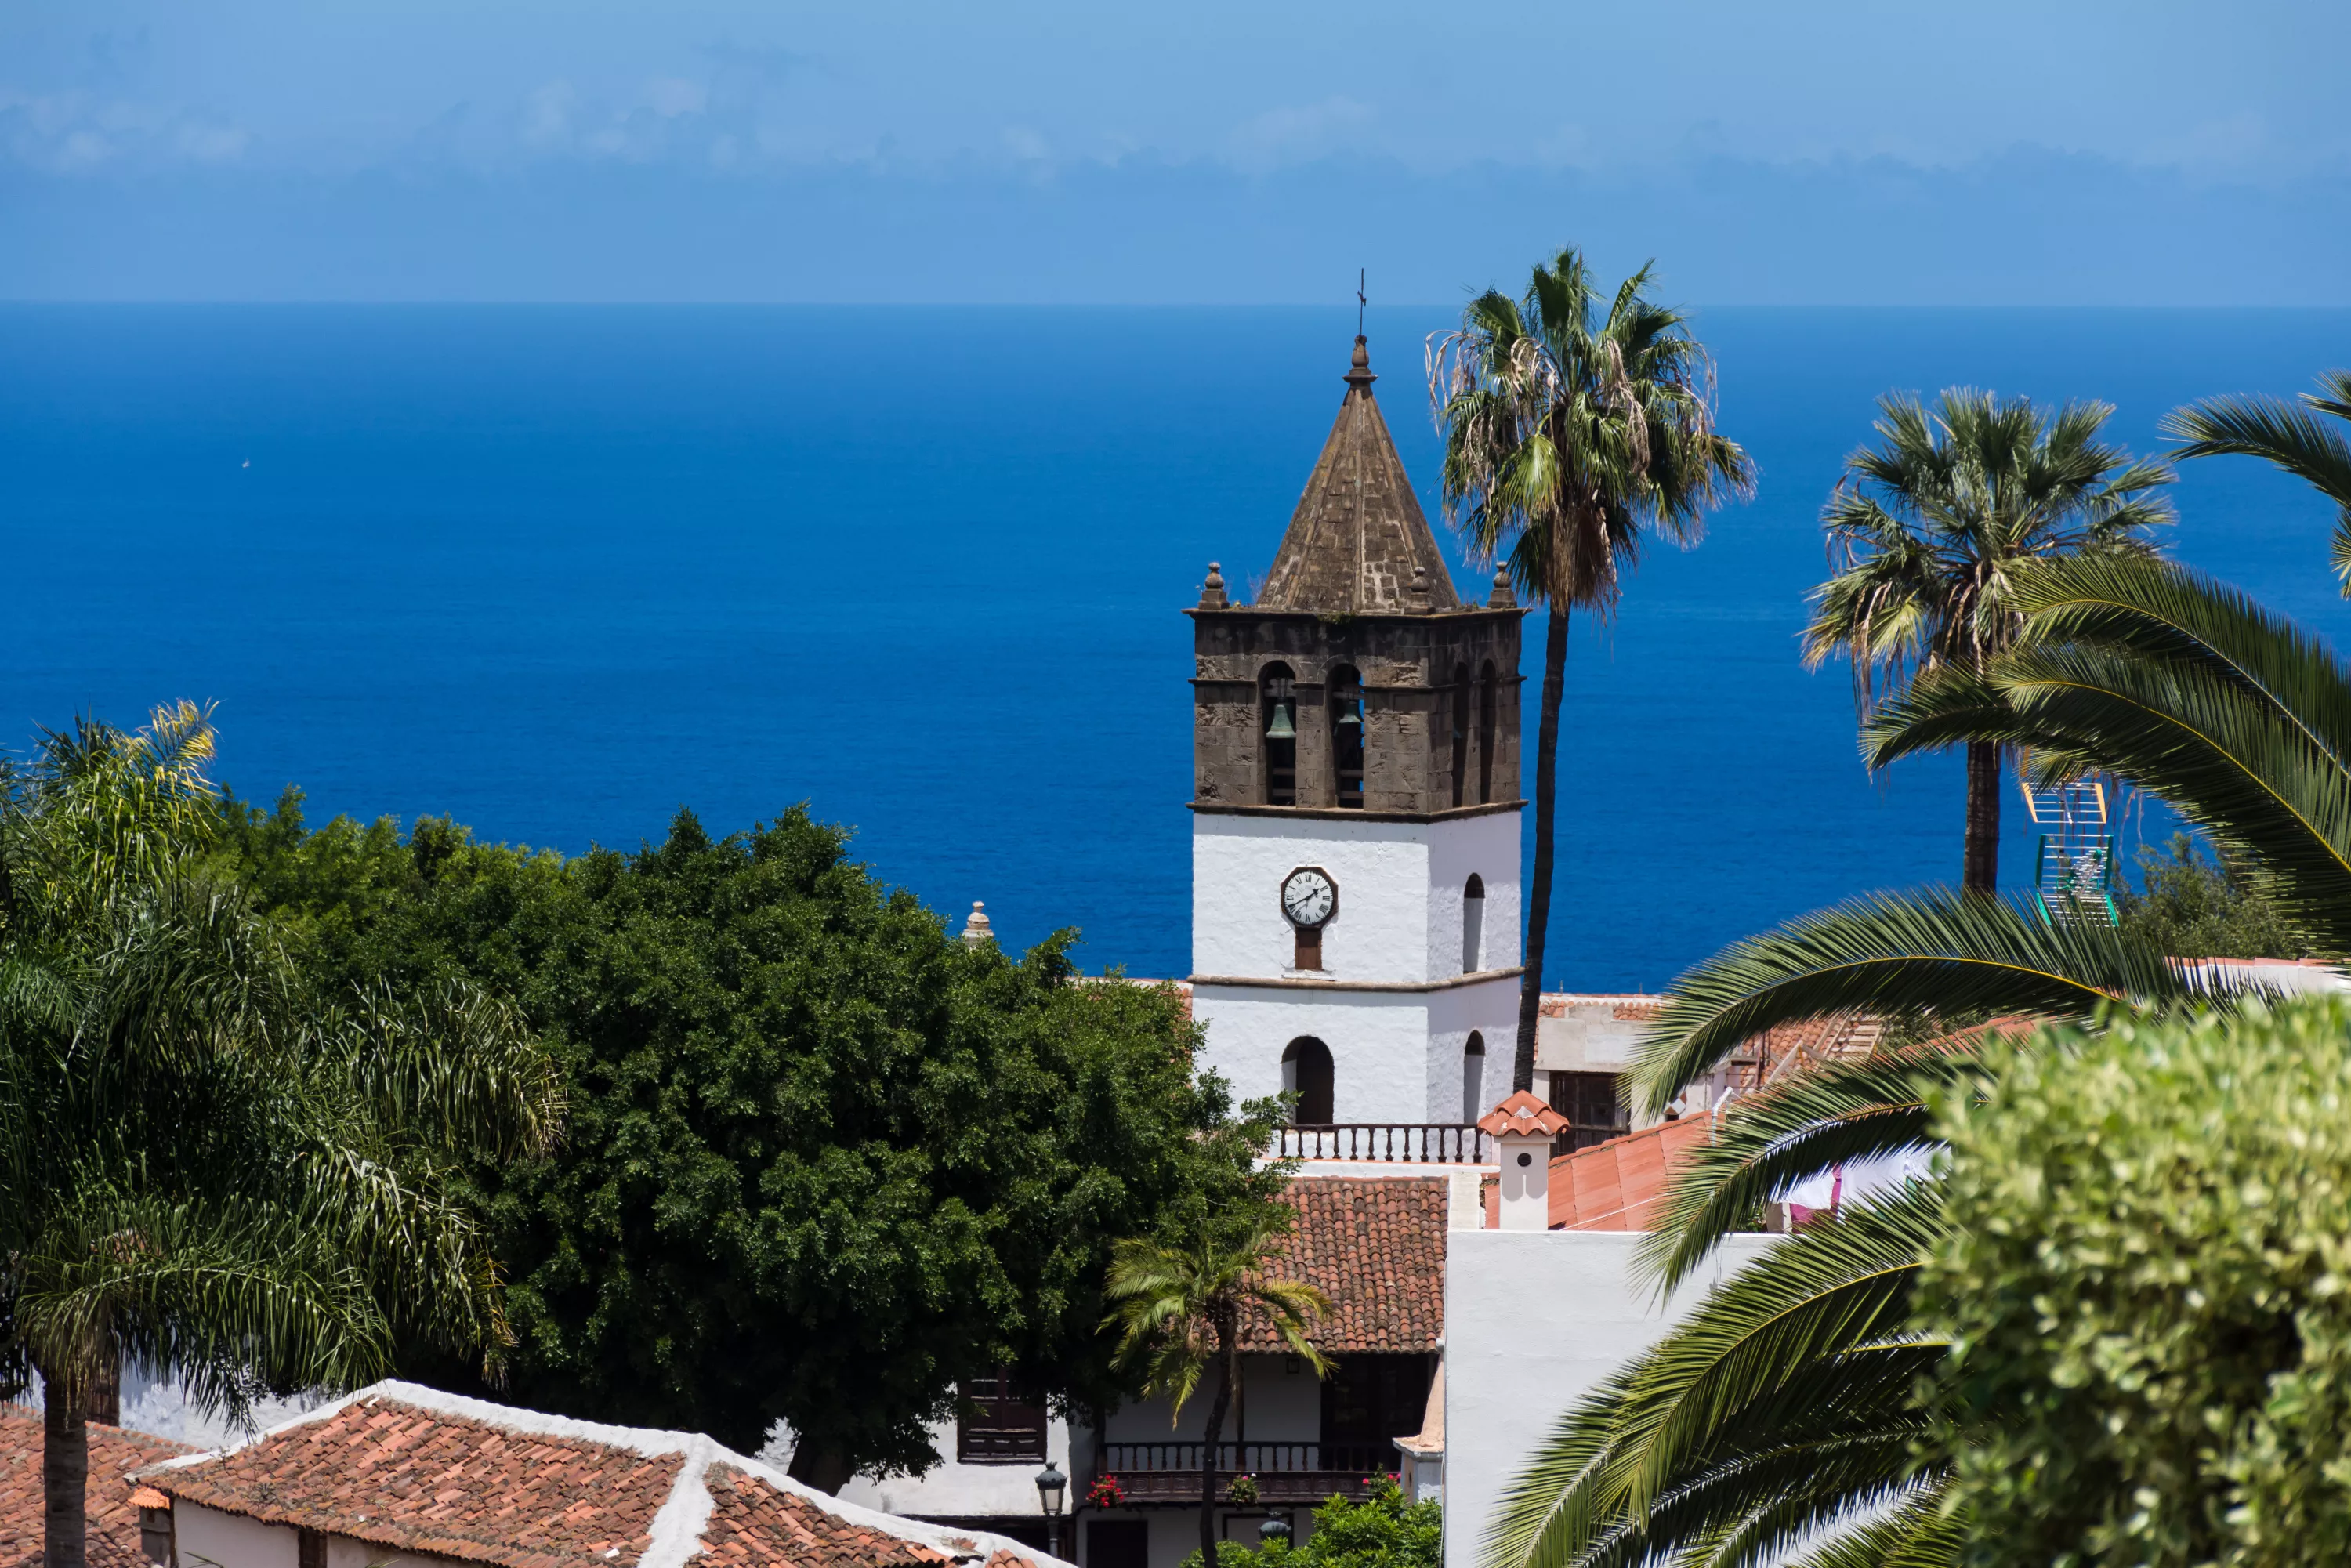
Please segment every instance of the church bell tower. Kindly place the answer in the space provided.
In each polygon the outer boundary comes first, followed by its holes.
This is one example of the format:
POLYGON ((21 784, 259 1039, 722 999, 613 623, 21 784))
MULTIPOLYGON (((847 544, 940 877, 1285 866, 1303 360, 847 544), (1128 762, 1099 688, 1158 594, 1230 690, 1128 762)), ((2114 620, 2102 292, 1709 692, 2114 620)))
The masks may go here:
POLYGON ((1214 565, 1196 608, 1193 1007, 1206 1031, 1205 1059, 1246 1098, 1292 1089, 1300 1124, 1473 1122, 1507 1088, 1520 977, 1520 609, 1499 574, 1482 605, 1460 600, 1374 398, 1365 339, 1357 336, 1342 405, 1256 603, 1234 603, 1214 565))

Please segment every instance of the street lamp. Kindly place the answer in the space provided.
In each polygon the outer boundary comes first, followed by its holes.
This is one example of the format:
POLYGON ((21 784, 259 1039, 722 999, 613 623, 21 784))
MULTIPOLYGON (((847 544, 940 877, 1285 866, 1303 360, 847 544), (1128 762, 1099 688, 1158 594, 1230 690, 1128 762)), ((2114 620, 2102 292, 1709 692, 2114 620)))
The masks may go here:
POLYGON ((1059 1537, 1059 1521, 1062 1509, 1068 1479, 1049 1458, 1047 1466, 1034 1478, 1041 1506, 1048 1521, 1048 1552, 1056 1556, 1061 1555, 1059 1537))

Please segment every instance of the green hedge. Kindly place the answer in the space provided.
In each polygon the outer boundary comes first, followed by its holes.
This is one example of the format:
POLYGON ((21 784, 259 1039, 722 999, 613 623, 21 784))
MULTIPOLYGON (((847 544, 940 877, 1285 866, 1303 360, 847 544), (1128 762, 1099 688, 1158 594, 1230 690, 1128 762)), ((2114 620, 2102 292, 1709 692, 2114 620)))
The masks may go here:
POLYGON ((2286 1005, 2227 1019, 2113 1020, 2094 1030, 2053 1030, 1991 1057, 1988 1093, 1944 1104, 1953 1239, 1928 1264, 1921 1287, 1922 1327, 1955 1344, 1957 1504, 1971 1515, 1980 1562, 2292 1564, 2351 1561, 2351 1012, 2331 1001, 2286 1005))

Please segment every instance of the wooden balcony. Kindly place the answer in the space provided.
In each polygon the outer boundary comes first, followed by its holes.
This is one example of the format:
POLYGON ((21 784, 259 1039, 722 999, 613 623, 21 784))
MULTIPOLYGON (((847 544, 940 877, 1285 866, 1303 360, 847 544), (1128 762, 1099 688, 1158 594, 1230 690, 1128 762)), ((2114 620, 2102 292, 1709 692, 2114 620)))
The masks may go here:
POLYGON ((1424 1124, 1336 1124, 1291 1125, 1278 1129, 1274 1155, 1285 1159, 1481 1166, 1497 1158, 1492 1140, 1470 1123, 1427 1123, 1424 1124))
MULTIPOLYGON (((1222 1443, 1218 1445, 1216 1492, 1221 1503, 1234 1477, 1249 1473, 1258 1481, 1259 1506, 1319 1506, 1334 1494, 1361 1495, 1374 1477, 1396 1472, 1399 1458, 1392 1444, 1222 1443)), ((1204 1445, 1196 1442, 1107 1443, 1102 1448, 1102 1474, 1114 1476, 1130 1506, 1199 1505, 1204 1445)))

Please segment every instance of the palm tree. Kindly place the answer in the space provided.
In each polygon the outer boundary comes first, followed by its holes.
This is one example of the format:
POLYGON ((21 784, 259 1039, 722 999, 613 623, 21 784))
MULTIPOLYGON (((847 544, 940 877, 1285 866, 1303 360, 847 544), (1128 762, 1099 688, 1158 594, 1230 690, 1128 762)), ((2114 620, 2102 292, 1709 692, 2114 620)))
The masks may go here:
POLYGON ((1277 1209, 1259 1218, 1237 1238, 1220 1236, 1208 1227, 1188 1246, 1172 1247, 1144 1239, 1127 1239, 1115 1245, 1105 1290, 1115 1307, 1104 1324, 1120 1328, 1119 1355, 1144 1369, 1143 1392, 1168 1397, 1173 1424, 1206 1374, 1214 1379, 1202 1446, 1200 1547, 1205 1565, 1216 1564, 1216 1457, 1231 1397, 1238 1384, 1243 1332, 1262 1319, 1286 1351, 1298 1356, 1321 1378, 1330 1364, 1308 1337, 1314 1319, 1329 1310, 1329 1300, 1311 1286, 1270 1277, 1268 1271, 1288 1216, 1277 1209))
MULTIPOLYGON (((1907 1327, 1908 1281, 1938 1219, 1914 1192, 1792 1236, 1566 1418, 1519 1482, 1489 1550, 1495 1568, 1554 1568, 1689 1553, 1699 1562, 1786 1547, 1813 1530, 1811 1563, 1956 1563, 1967 1523, 1942 1510, 1936 1349, 1907 1327), (1865 1529, 1838 1528, 1875 1509, 1884 1516, 1865 1529)), ((2031 748, 2036 768, 2055 777, 2109 770, 2159 797, 2206 833, 2314 952, 2351 955, 2351 668, 2315 640, 2234 591, 2168 561, 2106 555, 2022 565, 2011 583, 2021 624, 2013 645, 1979 668, 1928 671, 1877 713, 1866 734, 1872 761, 1977 739, 2031 748)), ((1743 942, 1681 977, 1645 1040, 1633 1077, 1638 1099, 1660 1106, 1761 1028, 1825 1013, 1868 1009, 1931 1034, 1984 1017, 2095 1019, 2103 1009, 2232 1005, 2237 998, 2122 931, 2054 925, 2022 905, 1960 894, 1862 899, 1743 942)), ((1820 1169, 1925 1144, 1932 1096, 1960 1092, 1970 1055, 1964 1037, 1938 1048, 1831 1071, 1748 1103, 1680 1175, 1650 1260, 1667 1283, 1685 1278, 1752 1206, 1820 1169)))
MULTIPOLYGON (((2152 493, 2174 476, 2099 439, 2111 405, 2073 402, 2045 418, 2027 401, 1957 388, 1944 392, 1931 413, 1916 397, 1890 395, 1880 400, 1876 445, 1854 452, 1822 516, 1834 575, 1815 591, 1802 653, 1809 668, 1842 653, 1852 662, 1856 705, 1865 723, 1886 688, 1898 689, 1913 672, 1979 668, 2013 642, 2020 623, 2011 587, 2018 564, 2061 554, 2151 554, 2146 530, 2170 520, 2169 509, 2152 493)), ((2000 824, 2001 747, 1991 741, 1966 742, 1966 821, 1961 886, 1974 894, 1995 892, 2000 824)))
POLYGON ((445 1178, 458 1157, 537 1151, 551 1140, 561 1106, 550 1061, 508 1009, 457 987, 407 998, 385 992, 331 1000, 309 995, 275 936, 237 891, 205 873, 213 733, 207 716, 183 703, 134 736, 90 723, 47 738, 34 764, 0 780, 0 1382, 19 1390, 37 1374, 45 1392, 46 1563, 82 1568, 88 1417, 113 1419, 112 1395, 124 1360, 180 1379, 197 1406, 243 1419, 251 1396, 266 1387, 349 1385, 382 1375, 398 1333, 495 1358, 506 1339, 495 1266, 445 1178))
POLYGON ((1446 510, 1478 559, 1501 559, 1521 593, 1549 609, 1537 747, 1536 840, 1512 1086, 1531 1091, 1553 865, 1558 736, 1571 612, 1579 609, 1607 614, 1652 531, 1686 547, 1698 542, 1707 511, 1752 489, 1754 469, 1741 448, 1714 430, 1711 363, 1680 314, 1645 298, 1651 268, 1645 267, 1604 299, 1581 254, 1570 247, 1534 270, 1520 301, 1490 290, 1469 302, 1458 329, 1432 342, 1429 382, 1446 439, 1441 491, 1446 510))
POLYGON ((2311 483, 2339 508, 2329 556, 2345 594, 2351 597, 2351 443, 2343 431, 2314 417, 2321 413, 2351 423, 2351 371, 2335 370, 2320 376, 2318 392, 2300 394, 2299 404, 2267 396, 2232 396, 2205 400, 2174 412, 2165 422, 2164 433, 2184 443, 2174 455, 2185 458, 2221 455, 2248 455, 2262 457, 2311 483))

